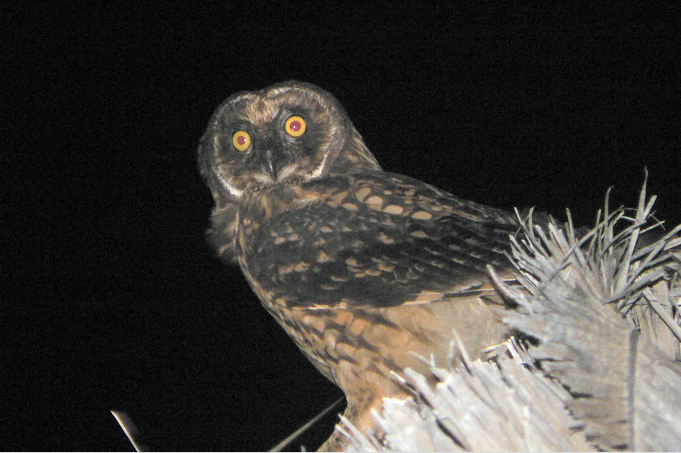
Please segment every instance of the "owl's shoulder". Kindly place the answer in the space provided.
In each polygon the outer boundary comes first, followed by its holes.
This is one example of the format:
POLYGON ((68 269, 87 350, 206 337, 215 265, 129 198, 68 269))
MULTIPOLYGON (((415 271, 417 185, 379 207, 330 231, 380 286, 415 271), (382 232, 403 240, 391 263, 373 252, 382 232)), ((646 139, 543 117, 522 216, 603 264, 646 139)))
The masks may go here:
POLYGON ((250 249, 250 245, 267 243, 269 237, 279 238, 294 234, 315 237, 321 232, 326 233, 335 232, 345 239, 353 233, 364 234, 369 231, 376 231, 376 241, 385 241, 384 234, 411 237, 422 233, 426 237, 441 237, 449 232, 462 229, 503 238, 517 229, 518 223, 515 214, 456 197, 429 184, 404 175, 375 170, 347 174, 331 175, 297 184, 279 184, 254 194, 241 203, 215 210, 209 236, 221 255, 228 260, 234 260, 234 242, 239 231, 243 234, 245 243, 241 250, 250 249))
POLYGON ((237 252, 250 280, 256 282, 263 291, 290 307, 334 307, 343 302, 352 306, 372 307, 391 306, 418 299, 424 290, 433 298, 448 298, 458 294, 470 295, 470 291, 481 289, 469 283, 483 278, 486 264, 503 265, 509 235, 518 227, 509 214, 459 199, 430 185, 402 175, 373 171, 345 175, 332 176, 260 194, 257 206, 271 206, 276 195, 280 200, 283 193, 295 194, 288 209, 269 216, 261 211, 250 220, 240 220, 237 244, 237 252))
POLYGON ((446 218, 465 223, 491 223, 501 225, 517 226, 517 218, 514 213, 459 198, 449 193, 424 182, 404 175, 377 170, 370 170, 355 173, 332 175, 297 184, 280 184, 260 192, 249 198, 239 209, 240 221, 248 223, 250 219, 261 224, 265 221, 280 217, 286 218, 298 211, 306 211, 308 217, 316 212, 320 215, 330 215, 330 210, 339 212, 342 217, 385 218, 387 216, 395 220, 404 219, 419 221, 437 221, 446 218))
POLYGON ((371 170, 345 175, 333 175, 323 179, 311 181, 303 185, 304 198, 315 198, 321 202, 353 212, 367 212, 382 213, 424 221, 452 218, 462 222, 487 222, 517 226, 517 218, 514 213, 457 197, 430 184, 405 175, 377 170, 371 170))

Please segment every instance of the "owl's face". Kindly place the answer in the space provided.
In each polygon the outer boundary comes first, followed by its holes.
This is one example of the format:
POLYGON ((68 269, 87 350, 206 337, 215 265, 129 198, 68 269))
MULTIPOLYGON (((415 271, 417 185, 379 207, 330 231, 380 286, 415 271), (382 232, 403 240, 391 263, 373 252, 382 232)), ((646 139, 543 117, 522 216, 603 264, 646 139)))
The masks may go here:
POLYGON ((254 92, 242 92, 229 97, 214 113, 199 147, 200 168, 210 187, 218 206, 236 202, 276 184, 294 184, 320 178, 335 173, 349 173, 365 169, 376 169, 380 168, 336 99, 325 91, 315 86, 298 82, 285 82, 254 92))

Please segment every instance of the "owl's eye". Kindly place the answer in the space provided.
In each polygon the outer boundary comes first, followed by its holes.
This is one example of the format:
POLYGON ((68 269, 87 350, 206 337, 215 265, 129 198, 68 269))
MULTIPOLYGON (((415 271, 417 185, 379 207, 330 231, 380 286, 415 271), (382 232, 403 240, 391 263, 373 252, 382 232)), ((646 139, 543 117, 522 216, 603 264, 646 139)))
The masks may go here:
POLYGON ((302 117, 298 116, 292 116, 286 121, 285 126, 286 132, 290 135, 294 137, 298 137, 302 136, 305 132, 306 128, 306 122, 302 117))
POLYGON ((247 150, 251 144, 251 140, 250 135, 246 132, 241 130, 234 133, 233 138, 233 144, 235 148, 239 151, 243 152, 247 150))

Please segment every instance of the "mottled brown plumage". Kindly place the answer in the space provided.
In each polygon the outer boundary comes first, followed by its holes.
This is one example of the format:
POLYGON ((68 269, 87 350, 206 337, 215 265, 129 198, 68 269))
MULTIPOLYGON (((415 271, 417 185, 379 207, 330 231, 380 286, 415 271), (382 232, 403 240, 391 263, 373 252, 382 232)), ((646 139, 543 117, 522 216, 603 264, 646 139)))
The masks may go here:
MULTIPOLYGON (((210 236, 222 258, 237 262, 261 302, 313 363, 328 378, 343 390, 349 403, 345 415, 362 430, 374 426, 371 408, 378 408, 382 397, 404 395, 390 374, 409 367, 425 371, 424 365, 413 353, 445 361, 454 329, 472 356, 505 337, 507 331, 499 320, 500 301, 486 275, 485 266, 507 267, 504 251, 508 249, 509 237, 518 227, 515 215, 460 199, 412 178, 382 170, 338 102, 329 93, 309 84, 288 81, 257 92, 239 93, 227 99, 214 113, 199 148, 200 168, 215 198, 210 236)), ((339 448, 340 438, 334 435, 324 447, 339 448)))

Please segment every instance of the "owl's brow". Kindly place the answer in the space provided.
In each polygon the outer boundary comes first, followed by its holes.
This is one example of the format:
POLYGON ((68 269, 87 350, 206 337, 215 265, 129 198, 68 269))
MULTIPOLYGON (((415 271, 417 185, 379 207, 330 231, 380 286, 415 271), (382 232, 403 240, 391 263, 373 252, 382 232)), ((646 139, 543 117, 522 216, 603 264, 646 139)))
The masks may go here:
POLYGON ((268 90, 267 91, 267 96, 272 97, 270 96, 275 96, 292 91, 295 89, 299 89, 300 87, 293 85, 295 86, 283 86, 272 88, 268 90))
MULTIPOLYGON (((298 85, 294 85, 290 86, 282 86, 269 89, 265 95, 269 98, 273 98, 285 94, 291 93, 300 95, 300 94, 312 97, 315 101, 321 105, 328 105, 329 103, 325 96, 320 93, 316 90, 312 88, 298 85), (301 90, 305 90, 302 93, 301 90)), ((327 96, 332 96, 327 94, 327 96)))
POLYGON ((251 92, 244 92, 240 94, 238 94, 233 97, 228 101, 228 105, 231 104, 237 103, 242 101, 245 99, 251 99, 256 98, 259 96, 255 93, 251 92))
POLYGON ((279 103, 273 101, 268 99, 259 98, 251 101, 243 108, 242 112, 239 116, 253 124, 265 124, 273 120, 277 113, 279 108, 279 103))
POLYGON ((254 92, 243 92, 228 99, 225 106, 225 111, 230 111, 239 119, 252 123, 256 123, 264 115, 261 113, 271 110, 266 104, 260 95, 254 92))

